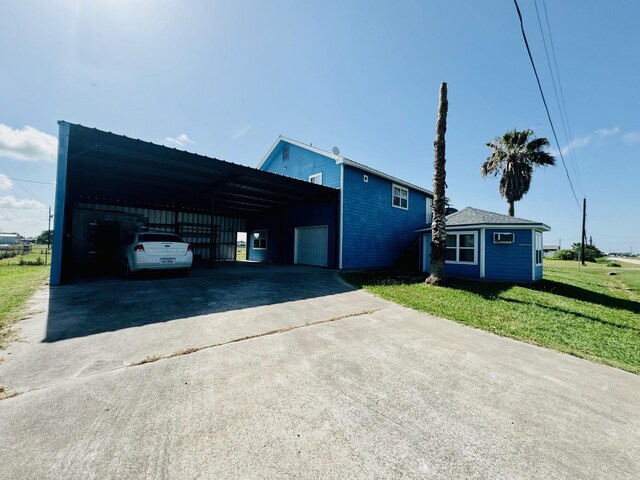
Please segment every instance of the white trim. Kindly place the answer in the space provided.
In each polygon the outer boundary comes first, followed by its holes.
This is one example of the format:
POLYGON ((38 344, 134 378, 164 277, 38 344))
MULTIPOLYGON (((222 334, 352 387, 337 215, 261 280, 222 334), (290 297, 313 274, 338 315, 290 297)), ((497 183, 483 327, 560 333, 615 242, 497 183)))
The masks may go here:
POLYGON ((263 157, 257 167, 261 170, 265 163, 270 156, 276 149, 280 142, 285 142, 310 151, 334 160, 338 164, 345 164, 361 170, 400 184, 406 187, 426 194, 433 197, 433 192, 402 180, 362 164, 317 148, 287 137, 280 135, 263 157))
POLYGON ((535 281, 535 229, 531 229, 532 239, 532 281, 535 281))
MULTIPOLYGON (((548 231, 551 229, 549 227, 543 224, 528 225, 528 224, 517 225, 513 224, 483 224, 479 224, 459 225, 447 225, 447 228, 455 228, 456 231, 461 230, 478 230, 479 228, 492 229, 511 229, 509 230, 517 229, 521 230, 522 229, 527 230, 532 228, 543 231, 548 231)), ((418 232, 425 232, 431 229, 428 228, 415 230, 418 232)))
MULTIPOLYGON (((478 265, 479 260, 478 235, 478 231, 476 230, 474 231, 450 231, 446 232, 446 235, 454 235, 458 236, 456 243, 456 257, 459 258, 459 252, 460 248, 459 243, 459 236, 472 234, 474 237, 474 262, 468 262, 447 260, 445 255, 445 264, 473 265, 478 265)), ((468 246, 463 248, 468 249, 468 246)), ((445 253, 446 251, 446 244, 445 246, 445 253)))
POLYGON ((480 231, 480 278, 485 278, 486 273, 485 270, 485 266, 486 244, 486 229, 482 228, 480 231))
POLYGON ((512 232, 493 232, 493 244, 513 244, 515 241, 515 234, 512 232), (496 241, 496 236, 500 236, 498 235, 512 235, 512 239, 509 243, 509 241, 496 241))
POLYGON ((343 269, 343 248, 344 226, 344 166, 340 164, 340 220, 339 243, 339 269, 343 269))
POLYGON ((533 229, 532 232, 533 239, 532 243, 533 249, 533 275, 532 280, 534 281, 536 280, 535 275, 535 270, 537 266, 543 266, 544 252, 543 236, 543 232, 533 229), (540 263, 536 263, 536 252, 538 251, 537 246, 537 238, 541 239, 540 240, 541 261, 540 263))
POLYGON ((310 182, 315 184, 322 185, 323 180, 323 176, 322 172, 320 172, 315 174, 309 175, 308 180, 310 182), (319 179, 319 182, 313 182, 312 179, 313 179, 315 178, 319 179))
POLYGON ((409 209, 409 190, 407 187, 393 183, 392 184, 392 207, 407 210, 409 209), (407 206, 402 208, 401 204, 402 196, 399 196, 400 201, 400 205, 395 205, 394 203, 395 193, 394 191, 396 188, 402 190, 406 192, 406 198, 407 206))
POLYGON ((338 163, 339 156, 333 155, 333 154, 317 148, 287 137, 280 135, 278 137, 271 147, 263 157, 257 167, 260 170, 264 164, 269 157, 277 147, 280 142, 284 142, 300 147, 327 157, 332 159, 338 163))
POLYGON ((342 157, 338 157, 337 164, 345 164, 355 168, 375 175, 391 181, 398 183, 406 188, 412 189, 426 194, 433 197, 433 192, 400 179, 384 173, 380 171, 346 158, 342 157))
POLYGON ((268 250, 268 229, 255 229, 257 230, 252 230, 251 234, 252 240, 251 238, 252 246, 252 250, 268 250), (255 248, 254 243, 255 238, 254 233, 265 232, 265 247, 256 247, 255 248))

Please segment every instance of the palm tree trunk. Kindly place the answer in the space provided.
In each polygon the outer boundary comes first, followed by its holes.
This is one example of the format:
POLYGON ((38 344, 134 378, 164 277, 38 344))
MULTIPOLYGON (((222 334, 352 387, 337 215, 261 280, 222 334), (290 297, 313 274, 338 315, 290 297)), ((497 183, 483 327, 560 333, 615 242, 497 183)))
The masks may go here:
POLYGON ((447 84, 443 82, 440 87, 439 98, 439 104, 434 145, 434 199, 432 207, 432 233, 430 267, 430 276, 426 279, 427 283, 435 285, 443 283, 445 276, 444 268, 446 241, 446 228, 445 219, 446 211, 445 182, 446 178, 445 161, 445 144, 446 120, 448 108, 447 91, 447 84))
POLYGON ((514 203, 516 203, 512 200, 508 200, 508 215, 512 217, 514 217, 514 203))

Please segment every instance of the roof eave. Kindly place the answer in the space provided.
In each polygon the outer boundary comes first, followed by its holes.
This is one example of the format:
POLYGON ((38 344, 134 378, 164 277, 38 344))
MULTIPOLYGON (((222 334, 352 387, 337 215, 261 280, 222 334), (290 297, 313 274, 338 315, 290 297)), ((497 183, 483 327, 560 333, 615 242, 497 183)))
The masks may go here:
MULTIPOLYGON (((499 228, 522 229, 535 229, 545 231, 549 231, 552 229, 547 225, 542 223, 530 224, 487 224, 480 223, 476 224, 452 225, 446 225, 446 230, 460 230, 484 228, 488 228, 495 229, 499 228)), ((427 232, 432 230, 430 226, 424 228, 416 229, 415 232, 427 232)))
POLYGON ((337 160, 337 164, 345 164, 350 166, 384 178, 400 185, 408 187, 412 189, 426 194, 433 197, 433 192, 413 184, 392 176, 368 166, 353 161, 343 157, 339 157, 339 160, 337 160))
POLYGON ((327 157, 337 162, 340 157, 333 154, 290 138, 280 134, 272 146, 267 152, 256 168, 261 169, 268 159, 276 149, 281 142, 285 142, 327 157))

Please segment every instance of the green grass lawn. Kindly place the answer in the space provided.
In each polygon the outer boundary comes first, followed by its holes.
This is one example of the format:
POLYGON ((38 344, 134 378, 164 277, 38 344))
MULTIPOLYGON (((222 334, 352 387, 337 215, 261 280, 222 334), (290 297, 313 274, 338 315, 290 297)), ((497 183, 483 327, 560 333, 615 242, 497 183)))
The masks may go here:
MULTIPOLYGON (((45 284, 49 276, 49 266, 41 265, 19 265, 21 257, 14 257, 0 260, 0 349, 5 345, 11 334, 9 326, 20 319, 21 313, 27 301, 39 287, 45 284)), ((37 258, 41 257, 44 262, 44 255, 42 251, 47 247, 38 245, 33 248, 32 253, 22 256, 23 261, 37 263, 37 258)))
POLYGON ((383 274, 345 274, 346 280, 384 298, 417 310, 446 318, 494 333, 550 348, 640 374, 640 268, 628 264, 615 268, 593 263, 579 269, 577 263, 544 259, 544 280, 532 285, 518 286, 502 283, 471 281, 452 279, 447 287, 436 287, 383 274), (613 271, 615 276, 608 275, 613 271))

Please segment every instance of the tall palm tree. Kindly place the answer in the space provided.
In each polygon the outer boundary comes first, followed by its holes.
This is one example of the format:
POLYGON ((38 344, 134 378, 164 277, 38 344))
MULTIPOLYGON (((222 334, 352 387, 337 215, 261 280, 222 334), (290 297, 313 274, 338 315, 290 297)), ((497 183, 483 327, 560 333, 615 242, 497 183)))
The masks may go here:
POLYGON ((447 85, 444 81, 440 86, 439 97, 439 103, 436 127, 436 137, 434 143, 434 197, 432 207, 432 233, 430 267, 430 275, 426 280, 427 284, 438 285, 443 284, 445 277, 444 267, 446 247, 446 229, 445 220, 447 199, 445 195, 446 181, 446 169, 445 146, 446 123, 448 108, 447 85))
POLYGON ((529 129, 519 131, 515 130, 508 131, 485 145, 493 150, 481 167, 481 175, 485 177, 491 175, 495 177, 501 173, 499 188, 500 195, 508 201, 508 216, 514 216, 514 203, 522 199, 529 190, 531 185, 532 175, 534 168, 539 166, 554 165, 557 160, 543 149, 549 145, 549 141, 545 137, 535 138, 533 131, 529 129))

